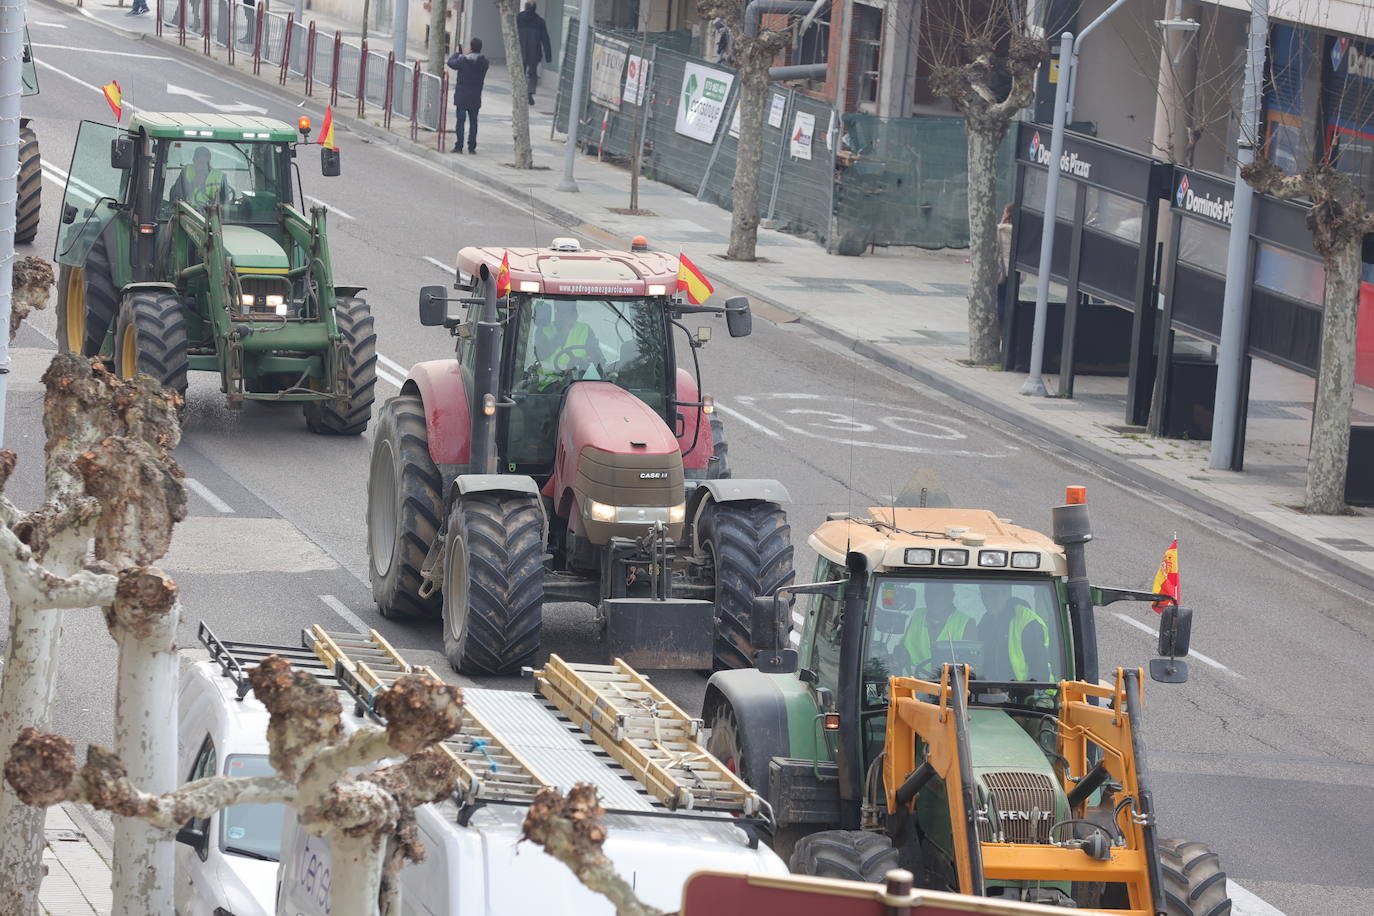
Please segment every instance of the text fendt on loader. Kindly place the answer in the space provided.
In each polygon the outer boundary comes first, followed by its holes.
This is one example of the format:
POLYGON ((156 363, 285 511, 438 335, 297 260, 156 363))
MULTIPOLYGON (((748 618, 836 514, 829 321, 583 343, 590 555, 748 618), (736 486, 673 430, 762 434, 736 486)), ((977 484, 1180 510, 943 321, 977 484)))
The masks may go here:
MULTIPOLYGON (((41 159, 38 138, 29 118, 20 117, 19 168, 17 180, 15 244, 31 243, 36 237, 39 227, 41 204, 41 159)), ((22 66, 22 97, 26 98, 38 94, 39 86, 27 26, 25 24, 22 66)))
POLYGON ((752 664, 751 603, 792 579, 792 549, 780 482, 728 478, 724 435, 710 398, 701 394, 696 352, 711 335, 708 327, 690 335, 678 319, 689 313, 724 315, 732 338, 750 334, 752 321, 747 298, 730 299, 723 308, 674 302, 677 258, 646 251, 582 250, 574 239, 555 239, 551 249, 463 248, 458 255, 458 287, 471 297, 451 300, 440 286, 421 291, 421 324, 446 326, 457 339, 457 357, 414 365, 400 393, 380 410, 370 469, 368 516, 370 571, 374 596, 384 616, 442 616, 445 653, 457 671, 475 674, 511 673, 533 663, 539 648, 543 602, 585 602, 596 608, 607 660, 618 657, 639 668, 731 668, 752 664), (685 335, 695 372, 676 366, 674 328, 685 335), (509 258, 510 295, 498 304, 495 279, 505 257, 509 258), (466 304, 466 315, 448 315, 450 300, 466 304))
MULTIPOLYGON (((301 118, 299 139, 292 125, 264 117, 138 111, 125 129, 86 121, 81 123, 67 182, 54 260, 60 264, 57 342, 62 350, 104 357, 123 378, 143 371, 184 396, 188 370, 218 372, 230 408, 239 409, 245 400, 302 403, 307 427, 320 434, 357 435, 367 429, 373 400, 376 352, 373 319, 360 287, 336 286, 333 277, 323 206, 302 213, 297 149, 309 136, 309 119, 301 118)), ((322 148, 321 165, 325 177, 340 173, 338 150, 322 148)))
MULTIPOLYGON (((1094 608, 1118 601, 1169 601, 1148 592, 1089 587, 1083 550, 1091 536, 1081 488, 1071 488, 1070 503, 1053 509, 1054 540, 985 511, 949 508, 946 498, 899 499, 897 508, 869 508, 867 518, 833 515, 809 539, 819 558, 817 584, 784 587, 781 594, 810 595, 804 613, 793 615, 784 600, 756 602, 760 667, 713 674, 704 699, 703 720, 712 727, 707 748, 763 794, 776 814, 775 847, 799 874, 875 881, 900 863, 922 887, 1059 906, 1169 916, 1225 916, 1231 908, 1217 856, 1200 843, 1159 839, 1142 734, 1139 669, 1117 669, 1109 687, 1099 683, 1094 608)), ((1191 612, 1170 602, 1162 612, 1158 658, 1150 663, 1151 677, 1164 682, 1186 681, 1191 612)))

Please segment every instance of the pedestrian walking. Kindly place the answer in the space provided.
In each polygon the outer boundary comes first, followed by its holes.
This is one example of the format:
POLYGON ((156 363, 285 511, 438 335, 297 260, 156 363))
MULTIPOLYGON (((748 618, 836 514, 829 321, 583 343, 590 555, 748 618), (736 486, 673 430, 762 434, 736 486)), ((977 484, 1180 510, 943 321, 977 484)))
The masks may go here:
POLYGON ((447 66, 456 71, 453 101, 456 111, 454 153, 462 153, 465 136, 465 125, 470 128, 467 133, 467 151, 475 154, 478 129, 478 119, 484 82, 489 66, 489 60, 481 54, 483 44, 480 38, 473 38, 470 42, 468 55, 457 51, 448 59, 447 66))
POLYGON ((134 0, 131 9, 126 15, 133 16, 146 14, 149 10, 146 0, 134 0))
POLYGON ((251 44, 254 38, 256 23, 255 12, 256 0, 242 0, 243 9, 246 22, 245 31, 244 35, 240 41, 244 44, 251 44))
POLYGON ((536 11, 536 0, 526 0, 524 8, 517 16, 518 39, 527 83, 528 101, 530 105, 535 104, 534 94, 537 88, 540 62, 551 62, 551 45, 545 21, 536 11))

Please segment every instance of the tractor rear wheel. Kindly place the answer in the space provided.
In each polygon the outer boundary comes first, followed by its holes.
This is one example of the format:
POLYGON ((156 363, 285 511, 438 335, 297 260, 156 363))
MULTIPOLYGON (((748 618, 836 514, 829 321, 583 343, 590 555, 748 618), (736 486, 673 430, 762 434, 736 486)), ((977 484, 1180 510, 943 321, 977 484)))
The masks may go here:
POLYGON ((83 267, 60 266, 58 283, 57 340, 59 351, 94 356, 99 353, 109 329, 115 322, 120 305, 118 292, 103 236, 96 239, 83 267))
POLYGON ((696 538, 712 561, 715 579, 715 606, 717 621, 714 650, 714 670, 749 667, 753 665, 752 602, 754 598, 771 595, 781 586, 793 581, 793 551, 786 514, 777 504, 763 500, 708 504, 700 517, 696 538))
POLYGON ((445 653, 456 672, 472 675, 509 675, 534 662, 540 646, 544 582, 543 555, 543 519, 537 498, 519 494, 479 492, 456 499, 448 517, 442 596, 442 610, 445 653))
POLYGON ((38 232, 41 201, 41 160, 38 140, 35 132, 29 125, 20 128, 19 151, 19 166, 17 191, 15 243, 32 243, 38 232))
POLYGON ((119 313, 116 331, 114 359, 117 373, 121 378, 130 379, 141 373, 149 375, 161 385, 174 391, 184 399, 187 388, 188 357, 186 328, 180 301, 176 295, 158 290, 135 290, 124 297, 119 313))
POLYGON ((1159 842, 1166 910, 1170 916, 1229 916, 1233 907, 1227 891, 1227 878, 1219 863, 1219 857, 1204 844, 1175 839, 1166 839, 1159 842))
POLYGON ((426 597, 420 597, 421 569, 443 520, 442 478, 429 453, 424 407, 419 395, 400 395, 388 401, 380 410, 370 464, 367 520, 369 572, 373 597, 384 618, 432 618, 440 613, 440 595, 437 590, 426 597))
POLYGON ((338 297, 335 311, 336 323, 346 342, 345 372, 348 397, 343 401, 308 401, 303 405, 306 424, 311 432, 328 435, 360 435, 367 429, 374 401, 376 354, 376 335, 369 305, 364 299, 356 297, 338 297))
POLYGON ((708 416, 712 441, 713 453, 705 469, 685 469, 684 474, 687 479, 726 479, 731 477, 728 450, 728 443, 724 436, 722 419, 718 413, 713 413, 708 416))
POLYGON ((789 860, 789 868, 795 874, 881 884, 888 872, 899 867, 897 850, 893 848, 890 838, 883 834, 869 831, 826 830, 808 835, 798 840, 789 860))

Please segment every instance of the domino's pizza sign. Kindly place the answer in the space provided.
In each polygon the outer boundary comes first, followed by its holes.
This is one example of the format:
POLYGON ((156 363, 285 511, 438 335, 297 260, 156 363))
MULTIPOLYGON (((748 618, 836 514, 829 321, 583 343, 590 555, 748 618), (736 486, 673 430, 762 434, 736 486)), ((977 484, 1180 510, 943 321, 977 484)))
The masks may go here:
POLYGON ((1345 37, 1338 37, 1333 43, 1331 54, 1331 67, 1334 72, 1339 72, 1342 60, 1349 46, 1349 39, 1345 37))
POLYGON ((1184 206, 1189 187, 1189 179, 1185 174, 1181 179, 1178 186, 1175 197, 1176 205, 1180 207, 1184 206))
POLYGON ((1207 191, 1197 192, 1191 187, 1188 175, 1184 174, 1179 180, 1174 196, 1175 205, 1186 212, 1227 225, 1231 225, 1234 207, 1234 201, 1219 194, 1215 196, 1207 191))
MULTIPOLYGON (((1061 172, 1079 178, 1088 179, 1091 173, 1092 163, 1075 151, 1066 151, 1060 155, 1059 167, 1061 172)), ((1032 136, 1027 152, 1029 161, 1042 166, 1049 166, 1051 159, 1051 149, 1042 142, 1040 131, 1035 131, 1032 136)))
MULTIPOLYGON (((1028 158, 1033 162, 1041 163, 1040 152, 1042 148, 1041 134, 1037 131, 1033 134, 1028 151, 1028 158)), ((1046 151, 1046 158, 1043 164, 1048 163, 1048 151, 1046 151)))

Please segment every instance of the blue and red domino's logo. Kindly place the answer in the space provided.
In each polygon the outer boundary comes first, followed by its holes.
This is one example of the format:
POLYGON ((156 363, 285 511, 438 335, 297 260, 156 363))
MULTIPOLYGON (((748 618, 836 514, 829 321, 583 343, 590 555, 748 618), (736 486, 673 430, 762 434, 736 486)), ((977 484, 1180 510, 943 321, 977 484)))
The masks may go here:
POLYGON ((1176 206, 1183 207, 1189 187, 1189 182, 1188 178, 1185 174, 1180 181, 1176 193, 1176 206))
POLYGON ((1331 63, 1333 71, 1339 71, 1342 60, 1349 46, 1350 40, 1346 37, 1337 37, 1334 42, 1331 53, 1331 63))
POLYGON ((1028 151, 1028 155, 1031 161, 1038 161, 1039 152, 1042 147, 1041 134, 1036 130, 1031 140, 1028 151))

